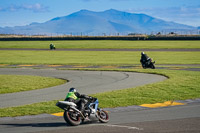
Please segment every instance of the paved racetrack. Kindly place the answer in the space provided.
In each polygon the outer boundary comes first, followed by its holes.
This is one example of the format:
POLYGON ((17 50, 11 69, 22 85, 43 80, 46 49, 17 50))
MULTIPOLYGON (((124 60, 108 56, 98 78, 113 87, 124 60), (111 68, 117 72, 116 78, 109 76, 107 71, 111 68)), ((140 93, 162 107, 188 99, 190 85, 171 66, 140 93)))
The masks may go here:
MULTIPOLYGON (((177 48, 171 49, 173 48, 167 49, 160 49, 162 48, 158 49, 129 49, 127 48, 125 49, 121 48, 123 49, 116 48, 112 49, 108 49, 92 48, 85 49, 81 48, 66 48, 68 49, 60 48, 61 49, 57 48, 56 51, 200 51, 200 49, 199 48, 193 49, 185 49, 177 48)), ((50 49, 43 49, 27 48, 0 48, 0 50, 26 50, 41 51, 46 51, 50 49)))
POLYGON ((104 133, 123 133, 121 132, 128 133, 200 133, 200 102, 195 102, 183 106, 165 107, 166 108, 152 109, 138 108, 136 107, 129 110, 120 110, 117 112, 110 112, 110 123, 103 124, 96 122, 91 123, 87 123, 74 127, 68 126, 64 121, 63 117, 59 117, 53 116, 46 114, 35 116, 30 116, 11 118, 0 118, 0 132, 3 133, 45 133, 104 133))
POLYGON ((91 94, 108 91, 127 88, 134 87, 155 82, 158 82, 163 80, 167 78, 166 77, 158 75, 138 73, 128 72, 119 72, 97 71, 73 71, 65 70, 45 69, 19 69, 1 68, 0 70, 0 74, 4 74, 27 75, 32 75, 45 76, 65 79, 70 81, 66 84, 64 84, 59 86, 43 89, 23 92, 6 94, 1 94, 0 97, 0 107, 8 107, 34 103, 44 101, 46 101, 64 99, 70 87, 75 87, 80 93, 87 94, 91 94))
MULTIPOLYGON (((117 132, 115 133, 128 132, 126 133, 133 132, 139 133, 154 132, 158 133, 163 132, 177 133, 182 132, 191 132, 196 133, 200 132, 199 124, 200 122, 200 100, 196 102, 187 103, 183 106, 168 107, 156 109, 148 109, 143 107, 137 106, 126 108, 122 108, 116 111, 111 109, 110 114, 110 122, 106 124, 101 124, 97 122, 87 124, 83 124, 77 127, 71 127, 67 125, 62 117, 58 117, 47 114, 45 114, 34 116, 30 116, 10 118, 0 118, 0 133, 25 133, 29 132, 52 133, 67 133, 76 132, 80 133, 85 132, 92 132, 98 133, 103 132, 108 133, 117 132)), ((95 71, 78 71, 60 70, 50 69, 46 70, 42 69, 27 69, 19 68, 15 69, 5 68, 0 68, 0 74, 34 75, 45 76, 60 78, 69 80, 69 83, 62 85, 54 87, 38 90, 9 94, 0 94, 0 106, 2 107, 15 106, 37 102, 64 98, 69 88, 73 86, 77 88, 81 93, 90 94, 107 91, 118 89, 128 88, 161 81, 166 79, 165 77, 157 75, 127 72, 117 72, 95 71)))

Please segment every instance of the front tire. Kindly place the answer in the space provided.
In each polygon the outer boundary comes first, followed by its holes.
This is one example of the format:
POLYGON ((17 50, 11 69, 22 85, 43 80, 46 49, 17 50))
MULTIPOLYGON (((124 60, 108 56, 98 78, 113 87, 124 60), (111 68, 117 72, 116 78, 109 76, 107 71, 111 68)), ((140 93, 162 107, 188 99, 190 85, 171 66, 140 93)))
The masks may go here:
POLYGON ((146 69, 145 64, 142 64, 143 69, 146 69))
POLYGON ((63 115, 64 119, 68 124, 72 126, 76 126, 80 125, 81 121, 81 119, 79 115, 78 115, 74 112, 69 111, 65 111, 63 115))
POLYGON ((151 68, 154 69, 155 69, 155 66, 152 62, 151 68))
POLYGON ((107 112, 103 110, 101 110, 99 109, 97 113, 98 115, 99 121, 102 123, 107 123, 109 121, 109 117, 108 112, 107 112))

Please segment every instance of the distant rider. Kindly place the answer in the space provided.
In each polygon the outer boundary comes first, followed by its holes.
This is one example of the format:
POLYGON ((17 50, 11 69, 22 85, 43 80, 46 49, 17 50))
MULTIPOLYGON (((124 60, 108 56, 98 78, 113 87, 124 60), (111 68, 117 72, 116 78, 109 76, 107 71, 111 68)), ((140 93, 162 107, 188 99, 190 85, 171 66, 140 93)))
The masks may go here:
POLYGON ((55 50, 56 49, 54 44, 52 42, 50 45, 50 50, 54 50, 53 49, 55 50))
POLYGON ((144 64, 149 61, 150 61, 150 58, 147 56, 148 55, 143 52, 141 52, 141 57, 140 61, 143 65, 144 64))

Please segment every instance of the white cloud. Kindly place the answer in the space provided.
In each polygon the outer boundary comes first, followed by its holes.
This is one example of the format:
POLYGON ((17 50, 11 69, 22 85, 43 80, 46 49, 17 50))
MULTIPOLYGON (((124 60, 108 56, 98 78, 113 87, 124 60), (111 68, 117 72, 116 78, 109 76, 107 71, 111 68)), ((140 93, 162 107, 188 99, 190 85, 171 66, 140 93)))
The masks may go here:
POLYGON ((29 10, 35 12, 48 12, 49 10, 49 8, 45 6, 38 3, 34 4, 29 4, 15 5, 11 5, 7 7, 0 7, 0 11, 11 12, 22 10, 29 10))

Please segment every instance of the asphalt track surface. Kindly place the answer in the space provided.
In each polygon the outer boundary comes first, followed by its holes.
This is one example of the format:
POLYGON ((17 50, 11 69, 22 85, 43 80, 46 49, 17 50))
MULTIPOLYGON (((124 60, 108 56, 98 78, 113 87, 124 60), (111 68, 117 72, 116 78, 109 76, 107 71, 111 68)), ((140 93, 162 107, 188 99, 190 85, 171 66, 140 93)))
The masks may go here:
MULTIPOLYGON (((29 116, 10 118, 0 118, 0 133, 25 133, 29 132, 50 133, 69 133, 76 132, 80 133, 85 132, 93 132, 98 133, 107 132, 111 133, 116 132, 116 133, 127 132, 143 133, 150 132, 166 132, 175 133, 184 132, 186 133, 191 132, 195 133, 200 132, 200 99, 196 101, 184 101, 187 105, 180 106, 168 107, 155 109, 151 109, 139 106, 121 107, 113 109, 107 109, 110 113, 110 122, 106 124, 102 124, 98 122, 87 122, 77 127, 71 127, 65 123, 63 117, 53 116, 49 114, 44 114, 33 116, 29 116)), ((69 83, 54 87, 39 90, 9 94, 4 94, 0 95, 0 101, 1 107, 15 106, 42 101, 46 101, 54 99, 59 99, 64 98, 67 92, 69 87, 76 87, 82 93, 89 94, 107 91, 114 89, 120 89, 134 87, 154 82, 158 82, 166 79, 165 77, 156 75, 148 74, 137 73, 127 72, 115 72, 93 71, 77 71, 65 70, 45 69, 11 68, 0 68, 0 74, 34 75, 45 76, 65 79, 69 80, 69 83)))
POLYGON ((64 99, 70 87, 75 87, 80 93, 85 94, 92 94, 109 91, 113 90, 117 90, 121 89, 134 87, 147 84, 161 81, 166 79, 166 77, 158 75, 128 72, 119 72, 97 71, 77 71, 67 70, 45 69, 33 69, 17 68, 13 69, 9 68, 0 68, 0 74, 4 74, 11 75, 9 74, 20 75, 33 75, 51 77, 63 79, 68 80, 69 82, 65 84, 53 87, 42 89, 15 93, 1 94, 0 97, 0 107, 9 107, 22 105, 40 102, 44 101, 57 100, 64 99))
MULTIPOLYGON (((60 48, 57 48, 56 51, 200 51, 200 49, 199 48, 193 49, 183 49, 179 48, 171 49, 129 49, 128 48, 126 49, 121 48, 123 49, 114 48, 116 49, 110 49, 92 48, 84 49, 80 48, 82 49, 76 48, 70 48, 66 49, 62 48, 58 49, 60 48)), ((25 50, 40 51, 47 51, 50 49, 43 49, 27 48, 0 48, 0 50, 25 50)))
POLYGON ((14 118, 0 118, 0 132, 3 133, 56 133, 115 133, 120 133, 124 132, 129 133, 200 133, 200 106, 199 102, 193 102, 187 104, 183 106, 178 106, 161 108, 153 109, 137 108, 137 107, 128 109, 110 112, 110 119, 109 123, 103 124, 96 121, 92 122, 87 122, 78 126, 74 127, 67 125, 62 117, 52 116, 48 114, 44 114, 36 116, 29 116, 14 118))

